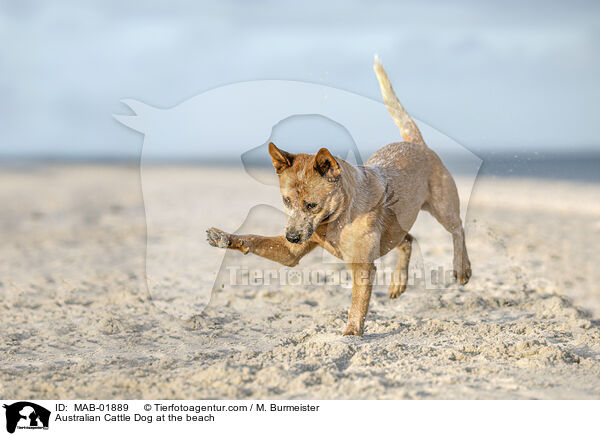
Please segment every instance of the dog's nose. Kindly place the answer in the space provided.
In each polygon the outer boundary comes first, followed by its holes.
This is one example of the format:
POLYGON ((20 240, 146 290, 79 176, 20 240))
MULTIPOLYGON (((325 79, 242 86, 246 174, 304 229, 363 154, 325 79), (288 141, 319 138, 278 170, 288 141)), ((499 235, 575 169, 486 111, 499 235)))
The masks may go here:
POLYGON ((301 239, 301 237, 300 233, 296 232, 295 232, 290 231, 286 232, 286 238, 289 242, 294 243, 299 243, 301 239))

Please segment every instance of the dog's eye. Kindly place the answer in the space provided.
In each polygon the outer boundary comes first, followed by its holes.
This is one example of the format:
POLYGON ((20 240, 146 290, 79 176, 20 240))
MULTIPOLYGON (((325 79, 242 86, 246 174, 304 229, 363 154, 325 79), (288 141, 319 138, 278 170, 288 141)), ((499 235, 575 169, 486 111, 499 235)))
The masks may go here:
POLYGON ((289 197, 283 197, 283 202, 285 206, 289 206, 291 203, 291 201, 289 197))
POLYGON ((306 210, 311 211, 315 209, 319 205, 316 203, 305 203, 305 206, 306 210))

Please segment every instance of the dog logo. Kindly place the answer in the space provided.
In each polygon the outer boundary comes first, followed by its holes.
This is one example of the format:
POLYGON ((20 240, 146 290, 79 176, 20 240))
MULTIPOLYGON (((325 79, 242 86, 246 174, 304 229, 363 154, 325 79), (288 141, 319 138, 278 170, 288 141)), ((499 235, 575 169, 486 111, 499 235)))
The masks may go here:
POLYGON ((2 405, 6 410, 6 429, 10 434, 14 433, 16 429, 48 429, 51 412, 45 408, 32 402, 21 401, 8 405, 2 405))

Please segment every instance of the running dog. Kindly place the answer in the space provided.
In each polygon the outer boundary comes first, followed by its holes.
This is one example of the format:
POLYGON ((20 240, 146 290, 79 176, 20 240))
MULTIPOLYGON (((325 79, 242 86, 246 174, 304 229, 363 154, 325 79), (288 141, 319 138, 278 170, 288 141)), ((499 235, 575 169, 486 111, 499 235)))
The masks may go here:
POLYGON ((455 279, 462 285, 467 283, 471 275, 471 267, 466 248, 463 228, 459 212, 459 198, 454 180, 436 153, 426 145, 417 126, 399 101, 380 61, 375 56, 374 68, 387 109, 405 141, 389 144, 375 152, 363 166, 354 166, 333 155, 324 147, 315 154, 293 154, 282 150, 270 142, 269 152, 279 180, 281 194, 288 217, 285 236, 235 235, 213 228, 207 230, 207 239, 212 246, 237 250, 245 254, 252 253, 291 267, 297 265, 301 258, 318 245, 344 261, 352 272, 353 284, 352 296, 345 335, 362 335, 375 275, 374 260, 396 248, 399 256, 390 287, 389 296, 394 299, 405 291, 413 238, 408 232, 413 225, 420 210, 429 211, 452 236, 454 252, 453 266, 455 279))

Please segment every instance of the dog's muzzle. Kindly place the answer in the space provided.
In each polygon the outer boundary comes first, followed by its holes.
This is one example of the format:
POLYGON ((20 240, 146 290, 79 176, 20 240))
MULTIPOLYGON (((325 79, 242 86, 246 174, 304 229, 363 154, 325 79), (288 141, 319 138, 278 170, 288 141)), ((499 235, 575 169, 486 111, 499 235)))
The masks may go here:
POLYGON ((297 244, 298 242, 299 244, 302 238, 301 234, 299 232, 289 231, 287 232, 286 233, 286 238, 289 242, 297 244))

